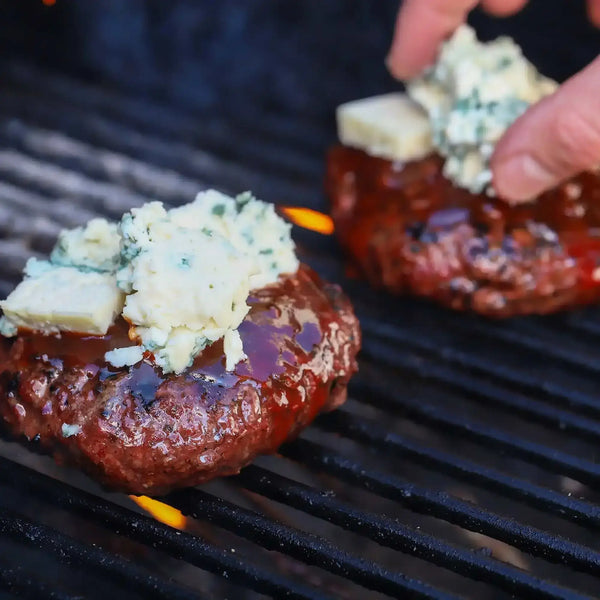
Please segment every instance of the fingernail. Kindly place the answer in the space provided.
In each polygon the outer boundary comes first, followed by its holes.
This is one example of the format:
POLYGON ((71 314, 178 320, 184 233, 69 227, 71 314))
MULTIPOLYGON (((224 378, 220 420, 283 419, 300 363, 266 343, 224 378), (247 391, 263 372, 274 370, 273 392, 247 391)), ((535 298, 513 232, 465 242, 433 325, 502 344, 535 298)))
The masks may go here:
POLYGON ((532 199, 544 191, 554 186, 557 182, 556 176, 531 155, 527 154, 513 156, 495 165, 493 169, 494 175, 493 185, 496 191, 501 197, 511 201, 526 201, 532 199))

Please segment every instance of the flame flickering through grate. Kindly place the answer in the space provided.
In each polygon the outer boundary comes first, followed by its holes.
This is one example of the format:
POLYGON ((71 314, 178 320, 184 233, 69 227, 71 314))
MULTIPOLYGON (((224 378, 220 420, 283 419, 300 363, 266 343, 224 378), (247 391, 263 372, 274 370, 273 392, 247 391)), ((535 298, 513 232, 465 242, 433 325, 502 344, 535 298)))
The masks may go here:
POLYGON ((287 219, 296 225, 325 235, 331 235, 334 231, 334 224, 332 218, 328 215, 312 209, 300 207, 281 207, 280 210, 287 219))
POLYGON ((153 499, 146 496, 138 496, 130 495, 130 498, 139 506, 157 520, 176 529, 182 530, 186 530, 187 521, 186 517, 177 509, 165 503, 153 499))

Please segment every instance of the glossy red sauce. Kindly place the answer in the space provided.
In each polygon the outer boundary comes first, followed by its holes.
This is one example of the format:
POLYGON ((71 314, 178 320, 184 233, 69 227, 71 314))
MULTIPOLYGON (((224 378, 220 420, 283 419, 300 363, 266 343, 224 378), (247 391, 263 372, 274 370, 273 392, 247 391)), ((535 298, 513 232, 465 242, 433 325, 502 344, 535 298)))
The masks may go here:
POLYGON ((442 174, 442 161, 437 155, 403 165, 371 156, 361 151, 337 145, 329 152, 326 186, 339 239, 360 274, 376 285, 397 293, 410 292, 431 297, 455 308, 470 309, 498 316, 529 312, 547 312, 568 306, 597 300, 600 295, 600 175, 584 173, 529 203, 513 206, 500 199, 474 194, 451 184, 442 174))
MULTIPOLYGON (((287 405, 274 403, 272 408, 281 434, 272 439, 274 448, 281 444, 293 428, 296 410, 306 399, 306 390, 295 389, 290 372, 314 359, 314 351, 332 322, 340 320, 336 309, 315 273, 307 267, 301 266, 296 277, 282 277, 278 283, 253 292, 248 300, 250 311, 239 330, 248 359, 237 364, 233 371, 226 372, 222 340, 215 342, 198 355, 191 367, 179 375, 170 374, 166 375, 146 361, 128 368, 115 368, 105 362, 104 354, 113 348, 133 345, 128 336, 128 325, 122 318, 103 336, 80 335, 69 333, 53 336, 24 331, 14 340, 3 339, 0 345, 0 368, 25 373, 43 365, 63 371, 82 368, 96 384, 126 373, 129 388, 148 407, 160 394, 159 388, 166 383, 181 381, 197 385, 199 398, 208 405, 219 400, 222 388, 234 388, 243 382, 250 382, 260 388, 265 397, 285 394, 287 405)), ((324 406, 330 391, 328 385, 314 390, 312 401, 315 415, 324 406)))

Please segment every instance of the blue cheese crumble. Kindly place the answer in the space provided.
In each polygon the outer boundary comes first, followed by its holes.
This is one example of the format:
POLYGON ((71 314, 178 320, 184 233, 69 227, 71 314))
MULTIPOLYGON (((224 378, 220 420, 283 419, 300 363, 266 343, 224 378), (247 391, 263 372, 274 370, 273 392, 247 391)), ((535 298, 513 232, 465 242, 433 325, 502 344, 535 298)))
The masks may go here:
POLYGON ((71 424, 63 423, 61 427, 61 432, 63 437, 66 438, 79 435, 81 432, 81 427, 76 424, 71 424))
POLYGON ((251 279, 251 289, 259 288, 276 281, 280 273, 292 273, 296 271, 299 264, 295 254, 295 248, 290 236, 291 226, 277 214, 273 205, 257 200, 249 191, 232 198, 213 189, 199 194, 194 202, 171 210, 170 215, 174 223, 225 237, 235 249, 252 259, 258 269, 251 279))
MULTIPOLYGON (((280 273, 294 273, 299 267, 290 235, 290 226, 277 215, 272 205, 258 200, 248 193, 233 198, 212 190, 199 194, 194 202, 167 211, 160 202, 151 202, 124 215, 120 225, 121 237, 121 267, 117 272, 117 286, 127 294, 122 316, 132 325, 132 332, 144 351, 152 352, 155 362, 166 372, 179 373, 191 365, 196 355, 214 341, 223 338, 227 370, 231 370, 245 355, 237 328, 250 309, 246 302, 250 291, 276 281, 280 273)), ((117 360, 120 367, 128 358, 118 348, 106 357, 110 362, 117 360)), ((140 359, 136 356, 131 356, 132 363, 140 359)))
POLYGON ((523 55, 519 46, 509 37, 501 37, 489 43, 479 42, 472 28, 466 25, 457 30, 451 39, 444 44, 437 62, 423 76, 408 83, 407 90, 410 97, 424 108, 428 115, 432 131, 433 145, 445 159, 444 174, 456 184, 477 194, 487 188, 492 178, 489 162, 496 143, 508 127, 530 106, 556 90, 558 83, 541 75, 523 55))
POLYGON ((17 335, 18 331, 17 326, 13 323, 6 317, 2 316, 0 319, 0 335, 7 337, 13 337, 17 335))
POLYGON ((95 218, 88 222, 85 227, 79 227, 74 229, 62 231, 52 252, 50 258, 52 264, 77 267, 81 270, 88 270, 104 272, 114 272, 118 266, 120 249, 120 237, 117 224, 109 222, 100 218, 95 218))
POLYGON ((248 192, 233 198, 213 190, 199 193, 193 203, 168 210, 159 202, 150 202, 125 214, 118 224, 95 218, 85 226, 62 232, 48 260, 29 259, 24 271, 24 279, 1 305, 4 315, 0 321, 0 335, 14 336, 20 327, 49 334, 71 331, 104 335, 119 313, 130 323, 130 336, 138 345, 118 348, 106 353, 105 359, 117 368, 135 364, 150 355, 164 373, 184 371, 207 345, 222 338, 228 371, 246 357, 238 328, 250 309, 247 302, 250 291, 275 282, 281 273, 294 273, 299 265, 290 233, 291 226, 278 216, 273 205, 257 200, 248 192))

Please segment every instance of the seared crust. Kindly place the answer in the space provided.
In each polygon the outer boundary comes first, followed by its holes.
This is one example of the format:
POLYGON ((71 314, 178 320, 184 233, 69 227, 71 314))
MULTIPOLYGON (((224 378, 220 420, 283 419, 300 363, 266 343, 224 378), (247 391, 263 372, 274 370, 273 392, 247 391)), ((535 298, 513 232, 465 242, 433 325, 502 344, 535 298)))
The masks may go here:
POLYGON ((220 341, 203 352, 190 369, 179 375, 161 376, 147 363, 128 369, 110 369, 100 360, 73 365, 69 357, 37 352, 30 336, 19 336, 13 343, 5 342, 0 358, 0 416, 13 434, 36 440, 60 462, 78 465, 108 487, 131 493, 162 494, 173 488, 195 485, 218 476, 234 474, 259 454, 269 453, 310 423, 320 411, 335 409, 345 401, 347 381, 357 368, 355 357, 360 345, 360 331, 350 303, 337 286, 323 283, 310 268, 302 265, 296 274, 255 292, 249 300, 252 309, 239 329, 249 360, 239 363, 233 373, 226 373, 220 341))
POLYGON ((600 176, 592 173, 582 174, 528 204, 512 207, 502 200, 474 194, 454 186, 442 175, 442 160, 435 156, 403 165, 372 157, 361 151, 338 146, 331 150, 328 159, 327 190, 331 200, 337 236, 355 267, 372 284, 396 294, 410 293, 431 298, 454 309, 469 310, 495 317, 532 313, 546 313, 599 300, 600 294, 600 176))

